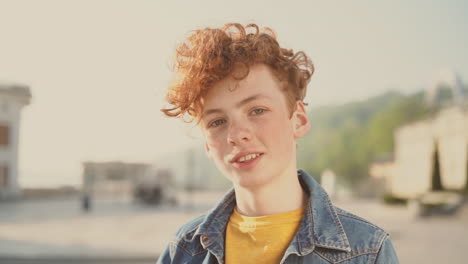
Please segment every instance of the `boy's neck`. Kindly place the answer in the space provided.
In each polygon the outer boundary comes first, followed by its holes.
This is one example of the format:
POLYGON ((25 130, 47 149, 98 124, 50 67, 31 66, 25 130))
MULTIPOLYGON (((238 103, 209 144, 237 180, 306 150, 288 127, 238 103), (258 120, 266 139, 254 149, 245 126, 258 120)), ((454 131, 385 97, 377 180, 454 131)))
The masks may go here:
POLYGON ((275 181, 265 186, 263 186, 254 190, 244 188, 240 186, 235 186, 237 209, 240 214, 251 217, 271 215, 291 211, 305 207, 307 197, 302 188, 299 182, 296 170, 294 174, 281 177, 275 181))

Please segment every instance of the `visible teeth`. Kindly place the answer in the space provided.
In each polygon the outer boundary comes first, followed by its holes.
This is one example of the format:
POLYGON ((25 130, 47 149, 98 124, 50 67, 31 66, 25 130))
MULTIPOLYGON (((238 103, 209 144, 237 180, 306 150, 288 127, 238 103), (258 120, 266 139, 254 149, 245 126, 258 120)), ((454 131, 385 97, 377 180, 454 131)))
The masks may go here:
POLYGON ((240 162, 244 162, 255 158, 261 155, 259 154, 249 154, 247 155, 242 157, 237 160, 240 162))

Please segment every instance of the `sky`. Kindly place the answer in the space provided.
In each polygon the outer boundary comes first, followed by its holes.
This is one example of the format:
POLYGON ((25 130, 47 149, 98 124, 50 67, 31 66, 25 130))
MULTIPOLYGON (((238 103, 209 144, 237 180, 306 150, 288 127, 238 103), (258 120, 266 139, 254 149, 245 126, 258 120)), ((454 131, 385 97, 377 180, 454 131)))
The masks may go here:
POLYGON ((0 81, 27 84, 32 92, 32 102, 22 111, 19 152, 20 183, 24 187, 40 187, 81 184, 82 161, 101 161, 156 162, 159 158, 202 140, 197 129, 178 120, 165 118, 159 110, 164 105, 164 94, 172 75, 171 68, 174 49, 192 30, 205 27, 219 27, 228 22, 252 23, 273 28, 282 46, 306 52, 315 64, 316 70, 310 83, 306 100, 312 108, 323 105, 337 104, 364 99, 391 89, 407 93, 427 88, 432 78, 441 68, 454 69, 464 81, 468 81, 468 5, 466 1, 358 1, 185 1, 103 0, 0 0, 0 81))

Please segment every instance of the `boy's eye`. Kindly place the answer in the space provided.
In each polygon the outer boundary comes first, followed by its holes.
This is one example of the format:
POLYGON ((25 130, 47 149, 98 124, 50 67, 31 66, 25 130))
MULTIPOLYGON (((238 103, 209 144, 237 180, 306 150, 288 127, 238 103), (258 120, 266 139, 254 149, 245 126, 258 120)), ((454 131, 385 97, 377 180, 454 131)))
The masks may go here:
POLYGON ((259 108, 258 109, 254 109, 252 112, 254 115, 258 115, 264 113, 265 109, 259 108))
POLYGON ((213 121, 210 125, 210 127, 214 127, 222 125, 224 122, 225 124, 225 120, 221 119, 213 121))

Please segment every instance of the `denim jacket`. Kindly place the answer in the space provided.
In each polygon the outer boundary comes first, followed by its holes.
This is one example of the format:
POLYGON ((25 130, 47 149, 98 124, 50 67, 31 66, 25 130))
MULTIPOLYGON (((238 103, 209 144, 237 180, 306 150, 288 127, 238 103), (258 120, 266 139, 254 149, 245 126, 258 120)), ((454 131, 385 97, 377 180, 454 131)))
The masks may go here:
MULTIPOLYGON (((280 264, 306 263, 323 264, 327 263, 354 264, 395 264, 399 263, 395 252, 387 233, 378 227, 367 221, 334 206, 324 190, 313 178, 303 171, 299 169, 298 174, 302 187, 309 195, 309 200, 299 228, 283 256, 280 264)), ((186 224, 177 232, 176 237, 166 248, 158 259, 156 264, 181 263, 224 264, 225 229, 236 204, 234 191, 232 189, 213 210, 207 214, 194 219, 186 224)))

